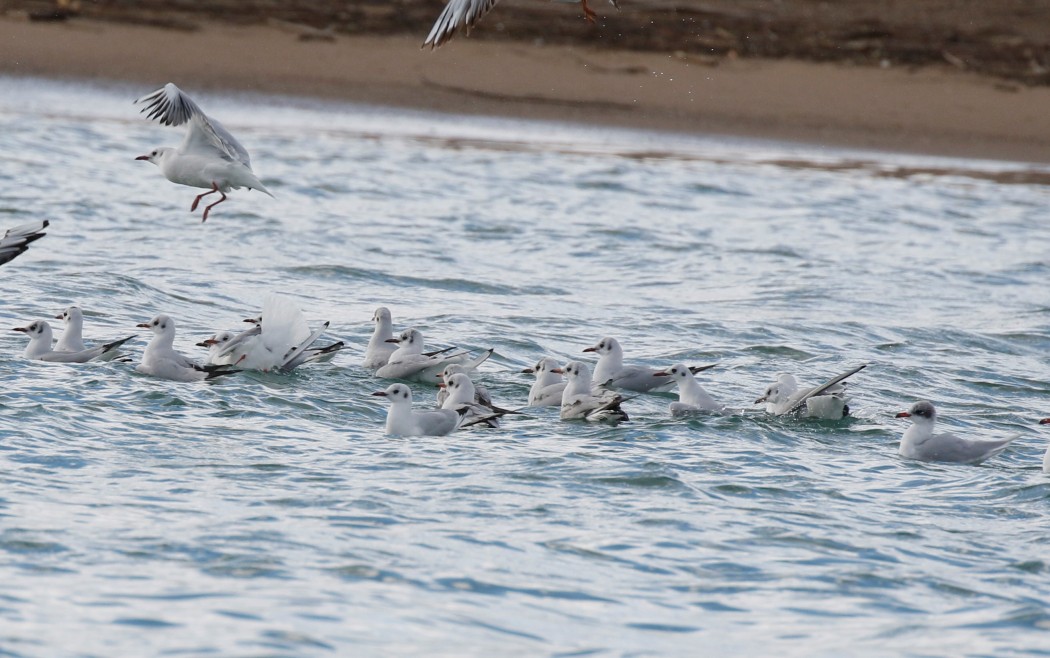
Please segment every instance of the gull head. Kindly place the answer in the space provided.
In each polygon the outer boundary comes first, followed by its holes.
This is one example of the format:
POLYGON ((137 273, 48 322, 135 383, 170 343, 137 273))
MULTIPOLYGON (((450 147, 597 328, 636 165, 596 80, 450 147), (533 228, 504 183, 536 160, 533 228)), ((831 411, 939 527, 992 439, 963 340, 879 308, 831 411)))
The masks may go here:
POLYGON ((149 329, 155 334, 161 335, 166 334, 174 334, 175 328, 174 321, 167 315, 161 314, 156 316, 148 322, 135 325, 139 328, 149 329))
POLYGON ((136 157, 135 160, 147 161, 159 165, 170 153, 174 153, 175 149, 170 147, 157 147, 147 154, 136 157))
POLYGON ((413 329, 407 329, 400 333, 397 337, 389 339, 385 342, 396 343, 401 347, 412 346, 422 349, 423 343, 423 337, 420 331, 413 329))
POLYGON ((372 396, 386 397, 393 404, 411 404, 412 396, 409 387, 403 384, 392 384, 385 390, 372 393, 372 396))
POLYGON ((594 352, 601 355, 617 353, 622 354, 622 350, 616 338, 606 337, 602 339, 595 345, 584 349, 583 352, 594 352))
POLYGON ((49 323, 44 320, 37 320, 24 327, 14 327, 12 331, 24 333, 32 340, 43 338, 50 342, 52 332, 49 323))
POLYGON ((789 374, 780 374, 776 383, 772 384, 766 388, 763 395, 754 401, 754 404, 764 403, 776 405, 788 400, 798 390, 798 386, 797 382, 793 376, 789 374))
POLYGON ((446 381, 445 386, 449 394, 449 399, 453 400, 453 404, 466 404, 473 401, 475 394, 475 387, 467 374, 460 372, 451 375, 446 381))
POLYGON ((543 357, 532 367, 523 369, 521 373, 528 374, 535 374, 538 379, 542 377, 545 373, 549 373, 563 374, 564 372, 561 368, 557 360, 552 357, 543 357))
POLYGON ((916 424, 932 424, 936 417, 936 411, 934 405, 928 401, 923 400, 915 403, 906 411, 899 412, 895 417, 900 418, 911 418, 912 422, 916 424))
POLYGON ((82 321, 82 312, 80 308, 74 305, 68 307, 56 316, 55 319, 62 319, 68 324, 80 321, 82 321))
POLYGON ((653 376, 669 376, 676 382, 680 383, 692 377, 692 373, 687 366, 681 364, 677 364, 666 370, 655 372, 653 376))
POLYGON ((462 364, 448 364, 437 377, 444 380, 446 384, 447 384, 452 376, 458 374, 466 374, 467 370, 462 364))
POLYGON ((378 307, 374 312, 372 320, 378 324, 390 324, 392 321, 391 311, 385 307, 378 307))
POLYGON ((579 379, 589 381, 591 378, 591 373, 589 367, 584 363, 577 361, 571 361, 565 365, 564 372, 570 380, 579 379))
POLYGON ((215 347, 220 348, 226 345, 235 335, 229 331, 224 331, 214 335, 210 338, 201 341, 196 344, 199 347, 203 347, 210 348, 215 347))

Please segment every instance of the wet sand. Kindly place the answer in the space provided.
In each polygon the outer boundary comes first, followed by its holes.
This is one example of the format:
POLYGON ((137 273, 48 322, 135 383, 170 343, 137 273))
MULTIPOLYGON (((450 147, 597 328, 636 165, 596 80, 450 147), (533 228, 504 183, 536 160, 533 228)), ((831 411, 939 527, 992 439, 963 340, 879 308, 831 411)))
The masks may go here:
POLYGON ((79 19, 53 23, 30 22, 18 13, 0 17, 0 74, 127 81, 143 84, 144 93, 169 80, 192 92, 228 89, 300 95, 453 113, 494 115, 798 141, 824 145, 969 157, 1050 163, 1050 88, 961 70, 948 64, 910 68, 686 54, 459 38, 435 52, 420 50, 421 36, 385 36, 325 35, 325 40, 303 39, 308 30, 282 25, 236 25, 213 21, 177 29, 79 19))

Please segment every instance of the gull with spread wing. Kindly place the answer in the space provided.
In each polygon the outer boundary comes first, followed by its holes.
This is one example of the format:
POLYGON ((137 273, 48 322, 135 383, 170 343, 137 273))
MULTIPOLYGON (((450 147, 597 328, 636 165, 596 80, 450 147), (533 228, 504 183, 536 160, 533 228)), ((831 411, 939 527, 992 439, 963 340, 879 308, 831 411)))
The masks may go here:
POLYGON ((159 147, 135 159, 150 162, 157 165, 168 180, 175 183, 210 190, 197 196, 191 205, 191 212, 195 211, 203 197, 219 192, 221 198, 205 207, 202 216, 202 223, 207 220, 211 209, 226 200, 226 193, 233 189, 245 188, 258 190, 273 197, 253 172, 248 152, 218 121, 207 116, 193 100, 172 83, 168 83, 163 87, 135 101, 146 105, 141 111, 164 125, 178 126, 187 125, 185 138, 179 147, 159 147))

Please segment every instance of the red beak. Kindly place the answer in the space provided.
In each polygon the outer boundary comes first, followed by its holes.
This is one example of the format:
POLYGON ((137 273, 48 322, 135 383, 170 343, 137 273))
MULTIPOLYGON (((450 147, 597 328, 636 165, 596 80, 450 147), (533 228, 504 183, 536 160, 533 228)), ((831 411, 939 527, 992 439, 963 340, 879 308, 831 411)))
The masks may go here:
POLYGON ((12 329, 12 331, 25 333, 29 333, 28 332, 27 328, 23 327, 17 327, 12 329))
POLYGON ((143 155, 135 158, 136 161, 142 160, 147 161, 151 158, 147 155, 143 155))
POLYGON ((906 411, 903 411, 895 415, 896 418, 912 417, 910 413, 906 411))
POLYGON ((597 350, 597 348, 592 346, 584 349, 583 352, 596 352, 597 350))
POLYGON ((144 328, 149 329, 151 324, 147 323, 140 323, 135 326, 138 328, 144 328))
POLYGON ((398 339, 394 338, 390 339, 386 339, 385 342, 388 343, 398 343, 400 342, 398 339))
POLYGON ((550 372, 558 374, 564 374, 564 370, 562 368, 558 367, 559 368, 554 368, 549 371, 550 372))
POLYGON ((374 396, 377 396, 386 397, 388 394, 384 391, 376 391, 378 392, 374 392, 370 395, 374 396))
POLYGON ((658 371, 653 373, 653 376, 660 377, 665 376, 669 376, 669 373, 664 371, 658 371))
POLYGON ((1050 424, 1050 418, 1045 418, 1040 421, 1040 424, 1050 424))

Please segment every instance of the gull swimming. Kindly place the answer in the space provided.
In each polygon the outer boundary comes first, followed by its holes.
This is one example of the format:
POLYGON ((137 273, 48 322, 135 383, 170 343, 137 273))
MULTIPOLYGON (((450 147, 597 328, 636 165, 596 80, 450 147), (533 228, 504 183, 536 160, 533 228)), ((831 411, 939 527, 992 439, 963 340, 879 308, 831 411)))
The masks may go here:
POLYGON ((249 329, 235 335, 225 335, 230 332, 221 332, 201 343, 209 348, 209 362, 216 365, 230 364, 238 368, 263 371, 278 370, 288 372, 305 363, 329 360, 345 345, 341 342, 323 347, 313 347, 330 325, 325 321, 317 330, 311 330, 300 308, 292 299, 271 293, 264 302, 262 315, 244 321, 254 325, 249 329))
POLYGON ((462 364, 467 372, 472 371, 491 356, 494 350, 490 348, 474 359, 469 359, 468 353, 464 351, 451 352, 444 350, 439 353, 424 353, 424 336, 418 329, 407 329, 394 338, 388 339, 387 342, 396 343, 398 347, 389 357, 387 364, 378 369, 375 374, 380 378, 395 379, 412 379, 432 383, 440 372, 450 363, 462 364))
POLYGON ((375 311, 372 319, 375 324, 375 328, 367 346, 363 363, 363 367, 375 370, 387 364, 390 356, 396 349, 395 345, 391 342, 394 337, 392 327, 392 318, 390 310, 385 307, 378 307, 375 311))
MULTIPOLYGON (((474 421, 470 424, 482 424, 494 428, 499 426, 499 417, 507 413, 514 413, 503 409, 498 409, 491 406, 491 401, 487 404, 479 402, 475 386, 468 375, 463 372, 452 372, 445 380, 443 386, 447 393, 445 400, 440 404, 441 409, 462 411, 465 407, 464 422, 474 421)), ((462 368, 457 365, 446 366, 446 372, 451 368, 462 368)))
POLYGON ((0 239, 0 265, 7 263, 28 250, 29 244, 45 236, 44 230, 50 225, 49 220, 41 220, 23 224, 7 230, 0 239))
POLYGON ((755 404, 765 403, 766 412, 772 415, 794 415, 831 420, 838 420, 850 414, 845 394, 846 388, 842 381, 865 368, 867 364, 863 364, 810 389, 801 390, 794 376, 787 374, 781 374, 776 382, 767 387, 763 395, 755 400, 755 404))
POLYGON ((172 83, 168 83, 163 87, 135 101, 146 105, 141 112, 165 125, 178 126, 189 124, 182 144, 177 148, 157 147, 148 154, 135 158, 157 164, 167 179, 175 183, 210 190, 197 196, 191 205, 191 212, 195 211, 202 198, 214 193, 220 193, 219 200, 204 207, 202 222, 206 221, 212 208, 226 200, 226 192, 243 187, 255 189, 273 197, 253 172, 248 152, 218 121, 207 116, 193 100, 172 83))
MULTIPOLYGON (((438 384, 438 390, 436 395, 438 408, 443 407, 445 402, 449 398, 449 393, 447 385, 452 375, 460 373, 467 374, 469 378, 469 371, 461 364, 453 363, 446 366, 436 377, 442 380, 443 384, 438 384)), ((488 407, 492 407, 491 397, 486 388, 472 383, 474 394, 473 402, 488 407)))
POLYGON ((623 397, 610 391, 602 391, 597 394, 592 392, 590 369, 585 363, 571 360, 564 368, 568 381, 562 395, 560 414, 562 420, 608 421, 615 423, 629 420, 628 415, 620 407, 623 397))
POLYGON ((385 426, 386 434, 394 436, 444 436, 452 433, 462 425, 469 409, 465 406, 459 409, 444 409, 417 411, 412 409, 412 395, 408 385, 396 383, 391 385, 385 390, 372 393, 373 396, 385 397, 390 403, 385 426))
POLYGON ((725 406, 718 402, 697 382, 691 369, 683 364, 677 364, 666 370, 653 373, 657 377, 670 377, 678 385, 679 393, 679 401, 670 403, 669 409, 672 416, 682 416, 700 413, 721 413, 725 411, 725 406))
POLYGON ((44 320, 37 320, 25 327, 16 327, 12 331, 24 333, 31 339, 24 353, 24 358, 48 362, 69 363, 83 363, 109 355, 115 354, 116 350, 125 343, 136 336, 131 336, 91 348, 72 351, 60 351, 52 349, 53 337, 52 330, 48 322, 44 320))
MULTIPOLYGON (((432 50, 450 40, 460 29, 467 33, 487 13, 497 4, 498 0, 449 0, 423 44, 423 48, 430 46, 432 50)), ((586 20, 593 23, 598 15, 588 5, 587 0, 559 0, 563 2, 572 3, 579 2, 586 20)), ((609 0, 614 7, 619 8, 617 0, 609 0)))
MULTIPOLYGON (((88 349, 83 341, 83 316, 82 311, 77 305, 71 305, 55 316, 55 319, 62 319, 65 323, 64 330, 53 350, 61 352, 81 352, 88 349)), ((111 350, 103 354, 99 359, 103 360, 109 360, 119 355, 118 350, 111 350)))
POLYGON ((552 357, 543 357, 532 367, 523 369, 522 374, 535 374, 535 380, 530 389, 528 401, 528 407, 561 406, 563 392, 568 384, 563 378, 564 371, 560 366, 558 361, 552 357))
MULTIPOLYGON (((675 382, 670 375, 659 375, 656 369, 638 365, 623 366, 623 350, 616 338, 607 337, 600 340, 598 344, 583 350, 585 352, 593 352, 599 354, 599 359, 593 370, 593 386, 644 392, 669 390, 675 382)), ((693 374, 714 366, 690 368, 693 374)))
POLYGON ((146 323, 139 323, 136 327, 149 329, 155 334, 144 351, 141 363, 135 368, 138 372, 160 378, 184 382, 208 380, 237 372, 226 366, 202 366, 175 350, 173 346, 175 334, 175 322, 168 316, 161 313, 146 323))
POLYGON ((934 405, 927 401, 920 401, 913 404, 909 410, 896 414, 896 418, 910 418, 913 424, 905 431, 900 441, 899 454, 903 457, 916 460, 968 464, 977 464, 997 455, 1007 448, 1009 444, 1021 435, 1017 434, 1005 439, 993 440, 968 440, 949 433, 933 434, 937 414, 934 405))

